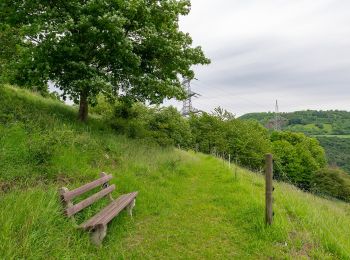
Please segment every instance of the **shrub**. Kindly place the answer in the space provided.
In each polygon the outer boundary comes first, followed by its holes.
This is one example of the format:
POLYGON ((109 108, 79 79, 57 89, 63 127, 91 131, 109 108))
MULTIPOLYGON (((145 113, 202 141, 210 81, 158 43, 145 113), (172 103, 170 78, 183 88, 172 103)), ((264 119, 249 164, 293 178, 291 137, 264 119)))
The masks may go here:
POLYGON ((326 159, 324 150, 316 139, 308 137, 301 133, 283 132, 272 132, 271 138, 276 167, 275 166, 276 177, 283 180, 287 180, 305 190, 310 190, 311 186, 311 182, 316 171, 326 166, 326 159))
POLYGON ((159 144, 164 145, 178 145, 188 149, 191 145, 191 131, 189 123, 187 119, 183 118, 176 108, 172 107, 162 108, 156 109, 152 115, 151 119, 149 123, 149 130, 152 136, 159 144))
POLYGON ((189 148, 191 145, 191 132, 188 120, 182 117, 180 113, 173 107, 146 107, 145 105, 138 103, 131 105, 120 102, 115 105, 114 116, 112 119, 112 127, 118 132, 126 135, 131 138, 144 138, 149 139, 163 146, 174 145, 178 145, 185 148, 189 148))
POLYGON ((114 129, 119 133, 124 134, 131 138, 148 138, 150 135, 148 129, 149 122, 151 117, 151 110, 145 106, 141 104, 137 103, 133 105, 129 105, 121 102, 117 102, 114 108, 113 117, 110 119, 113 130, 114 129))
POLYGON ((269 135, 266 129, 262 127, 259 123, 252 121, 247 121, 236 119, 231 116, 227 117, 222 117, 221 114, 212 114, 204 113, 200 115, 194 115, 190 118, 190 122, 193 138, 194 145, 201 151, 205 153, 218 153, 227 158, 228 154, 230 154, 232 158, 236 159, 244 166, 254 169, 258 169, 262 168, 264 155, 271 150, 269 135))
POLYGON ((350 176, 343 171, 339 169, 335 168, 323 168, 316 172, 313 179, 312 186, 312 192, 323 195, 330 196, 346 201, 350 202, 350 176))

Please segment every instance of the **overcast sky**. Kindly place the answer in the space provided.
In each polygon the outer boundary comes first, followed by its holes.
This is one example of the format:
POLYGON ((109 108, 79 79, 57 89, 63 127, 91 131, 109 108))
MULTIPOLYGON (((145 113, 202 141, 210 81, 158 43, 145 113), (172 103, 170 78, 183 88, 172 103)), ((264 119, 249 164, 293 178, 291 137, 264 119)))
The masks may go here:
MULTIPOLYGON (((226 0, 192 0, 192 9, 189 15, 181 18, 180 26, 182 31, 189 32, 194 40, 194 45, 201 45, 205 53, 213 62, 209 65, 195 68, 197 80, 192 85, 194 91, 200 93, 201 97, 193 100, 194 107, 206 111, 210 111, 219 105, 238 115, 250 112, 273 111, 275 100, 278 99, 281 111, 291 111, 309 109, 337 109, 350 110, 350 0, 344 0, 226 0)), ((176 103, 180 109, 182 103, 176 103)))

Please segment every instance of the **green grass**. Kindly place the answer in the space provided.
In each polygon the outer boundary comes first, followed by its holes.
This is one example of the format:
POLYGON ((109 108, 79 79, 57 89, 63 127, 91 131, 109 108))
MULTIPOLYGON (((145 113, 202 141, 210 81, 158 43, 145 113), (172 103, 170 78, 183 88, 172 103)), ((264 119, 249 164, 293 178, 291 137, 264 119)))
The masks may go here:
MULTIPOLYGON (((350 225, 350 205, 341 202, 323 199, 300 191, 292 186, 282 183, 275 183, 275 220, 272 227, 265 227, 264 222, 264 177, 239 168, 235 179, 234 165, 230 170, 226 163, 210 156, 182 151, 172 148, 161 148, 141 140, 129 140, 122 136, 118 136, 103 122, 97 119, 90 120, 88 126, 75 122, 75 110, 53 101, 43 99, 32 94, 6 87, 0 90, 0 259, 205 259, 301 259, 305 258, 324 259, 350 259, 349 229, 350 225), (100 171, 112 173, 117 187, 114 196, 135 190, 139 191, 133 219, 123 212, 108 225, 108 234, 101 248, 90 245, 88 234, 74 228, 74 223, 63 216, 56 189, 62 186, 74 188, 97 177, 100 171)), ((77 215, 77 222, 85 221, 107 202, 103 201, 77 215)))

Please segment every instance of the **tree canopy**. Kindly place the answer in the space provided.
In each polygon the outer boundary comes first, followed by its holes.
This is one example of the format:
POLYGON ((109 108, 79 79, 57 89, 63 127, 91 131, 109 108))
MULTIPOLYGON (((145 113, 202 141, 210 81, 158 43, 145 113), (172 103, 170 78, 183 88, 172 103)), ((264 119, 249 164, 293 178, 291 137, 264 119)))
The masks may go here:
POLYGON ((272 146, 273 153, 275 157, 275 176, 276 178, 291 182, 304 190, 310 190, 312 181, 316 172, 326 166, 326 159, 324 150, 315 138, 308 137, 302 133, 282 132, 273 132, 271 136, 272 146))
POLYGON ((27 43, 28 50, 21 61, 22 81, 30 80, 26 76, 46 82, 50 80, 63 91, 63 98, 69 97, 76 102, 80 102, 80 119, 85 121, 88 111, 88 104, 93 104, 97 101, 96 96, 100 93, 110 97, 118 96, 123 99, 130 101, 149 101, 153 103, 160 103, 166 98, 174 98, 181 99, 185 98, 185 93, 181 83, 181 77, 193 79, 194 73, 190 66, 197 64, 206 64, 210 62, 203 53, 200 47, 192 47, 192 40, 189 34, 180 31, 178 23, 180 15, 187 15, 190 10, 190 2, 186 0, 111 0, 101 1, 97 0, 43 1, 34 0, 22 1, 14 1, 4 0, 1 6, 1 21, 13 27, 20 28, 20 34, 23 42, 27 43))

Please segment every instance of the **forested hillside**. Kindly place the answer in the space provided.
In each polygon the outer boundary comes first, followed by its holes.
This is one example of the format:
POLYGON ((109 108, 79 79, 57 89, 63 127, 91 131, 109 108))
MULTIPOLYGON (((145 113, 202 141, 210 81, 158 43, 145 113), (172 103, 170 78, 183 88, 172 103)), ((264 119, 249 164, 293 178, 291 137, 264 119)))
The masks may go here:
MULTIPOLYGON (((308 111, 300 111, 288 113, 279 113, 279 120, 284 130, 288 130, 296 132, 300 132, 311 135, 350 135, 350 112, 346 111, 340 111, 336 110, 324 111, 306 110, 308 111)), ((273 127, 274 122, 275 118, 275 113, 252 113, 241 116, 242 119, 254 119, 258 121, 265 126, 270 128, 273 127)))
MULTIPOLYGON (((301 111, 286 113, 279 113, 279 119, 281 126, 282 124, 282 129, 287 130, 298 132, 302 132, 306 134, 313 135, 350 135, 350 112, 346 111, 339 111, 335 110, 331 111, 320 111, 309 110, 305 111, 301 111)), ((275 113, 252 113, 244 115, 240 118, 245 119, 254 119, 258 121, 265 126, 269 128, 273 127, 274 122, 275 118, 275 113)))
MULTIPOLYGON (((295 132, 301 132, 317 138, 325 149, 327 156, 328 162, 330 165, 340 167, 350 173, 350 112, 346 111, 315 111, 310 110, 306 111, 300 111, 288 113, 281 113, 278 118, 279 125, 281 125, 283 130, 295 132)), ((256 120, 266 127, 270 129, 274 128, 276 118, 274 113, 252 113, 241 116, 241 119, 251 119, 256 120)))
POLYGON ((320 142, 320 143, 325 149, 327 156, 328 160, 331 165, 340 167, 347 171, 349 174, 350 172, 350 139, 348 138, 335 137, 325 136, 318 136, 317 138, 320 142))

